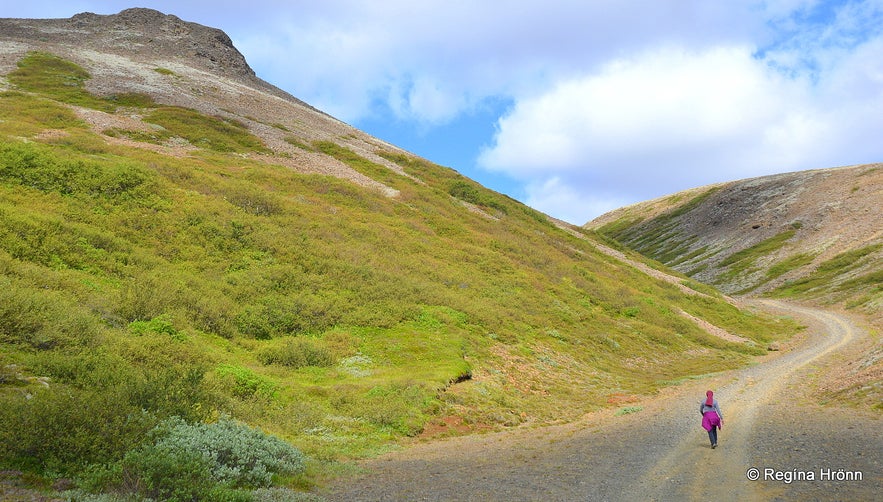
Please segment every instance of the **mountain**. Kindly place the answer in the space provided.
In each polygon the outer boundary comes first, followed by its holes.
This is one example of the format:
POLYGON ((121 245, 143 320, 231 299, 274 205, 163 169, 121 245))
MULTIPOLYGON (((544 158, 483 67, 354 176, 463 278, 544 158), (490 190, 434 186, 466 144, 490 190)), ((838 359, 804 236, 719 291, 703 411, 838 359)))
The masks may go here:
POLYGON ((712 284, 726 293, 808 298, 848 303, 872 313, 878 312, 883 293, 879 286, 883 280, 883 212, 879 209, 883 196, 883 164, 866 165, 788 173, 707 186, 623 208, 604 215, 587 225, 635 250, 705 283, 712 284))
MULTIPOLYGON (((695 279, 731 294, 782 298, 835 308, 845 308, 864 316, 875 333, 883 327, 883 203, 883 164, 864 165, 789 173, 705 186, 623 208, 601 216, 585 226, 695 279)), ((842 381, 833 386, 837 395, 878 407, 883 390, 883 344, 879 341, 865 348, 855 360, 843 365, 842 381)))
POLYGON ((164 498, 228 499, 232 491, 277 485, 304 487, 337 470, 339 461, 382 453, 403 439, 573 420, 592 410, 627 404, 680 381, 744 365, 799 329, 791 320, 767 316, 587 231, 560 223, 518 202, 343 123, 257 78, 225 33, 147 9, 129 9, 115 15, 80 14, 69 19, 39 20, 0 19, 0 423, 0 469, 28 471, 43 480, 72 479, 78 489, 164 498))

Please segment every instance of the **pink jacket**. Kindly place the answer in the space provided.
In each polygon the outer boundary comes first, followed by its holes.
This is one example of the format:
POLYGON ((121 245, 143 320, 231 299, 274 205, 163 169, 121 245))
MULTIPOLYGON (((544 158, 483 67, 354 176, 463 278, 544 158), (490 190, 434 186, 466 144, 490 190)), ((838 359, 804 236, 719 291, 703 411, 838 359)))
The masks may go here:
POLYGON ((720 428, 721 424, 721 420, 719 415, 713 410, 707 412, 703 414, 702 426, 705 430, 710 431, 714 428, 720 428))

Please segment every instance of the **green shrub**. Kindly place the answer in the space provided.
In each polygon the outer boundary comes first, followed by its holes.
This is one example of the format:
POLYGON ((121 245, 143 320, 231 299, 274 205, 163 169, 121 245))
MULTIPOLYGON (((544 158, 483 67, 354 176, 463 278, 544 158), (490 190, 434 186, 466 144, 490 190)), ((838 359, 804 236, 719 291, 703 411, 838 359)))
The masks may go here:
POLYGON ((93 391, 54 385, 48 389, 35 389, 29 399, 19 393, 0 395, 0 464, 44 472, 71 473, 88 464, 115 460, 140 442, 144 435, 155 423, 150 414, 130 404, 124 390, 109 388, 93 391))
POLYGON ((162 445, 153 444, 129 452, 120 463, 118 468, 121 481, 117 489, 125 492, 137 494, 155 500, 184 502, 204 499, 214 489, 209 460, 198 452, 169 448, 162 445))
POLYGON ((299 450, 278 438, 225 417, 213 424, 189 423, 174 417, 162 422, 149 433, 147 442, 131 450, 119 461, 93 467, 83 478, 82 486, 90 492, 109 491, 161 500, 191 501, 196 500, 252 500, 248 493, 237 488, 270 488, 274 475, 287 476, 301 474, 305 467, 305 458, 299 450))
POLYGON ((643 410, 643 406, 630 406, 628 407, 624 407, 617 411, 615 415, 618 416, 635 413, 639 412, 643 410))
POLYGON ((205 382, 205 371, 202 366, 190 367, 174 364, 166 368, 144 371, 142 376, 133 377, 123 385, 128 401, 139 409, 148 410, 154 415, 160 417, 178 416, 188 420, 200 420, 205 418, 220 404, 217 395, 205 382))
POLYGON ((267 379, 244 367, 224 364, 218 367, 217 370, 220 376, 225 380, 229 382, 229 386, 233 395, 242 398, 250 398, 254 397, 269 398, 273 398, 276 394, 276 385, 267 379))
POLYGON ((271 485, 273 474, 290 475, 301 473, 305 467, 303 454, 291 445, 274 436, 269 435, 228 418, 221 418, 218 422, 211 424, 188 424, 182 421, 168 421, 164 425, 167 429, 162 432, 155 446, 166 451, 193 452, 199 453, 208 463, 212 477, 216 482, 235 487, 267 487, 271 485))
POLYGON ((156 187, 151 183, 148 173, 133 163, 127 161, 107 162, 89 158, 59 154, 51 147, 34 143, 0 143, 0 179, 45 192, 54 192, 64 195, 84 195, 90 197, 101 197, 109 200, 138 199, 146 198, 156 187))
POLYGON ((68 298, 53 291, 37 290, 19 285, 0 277, 0 343, 23 345, 38 350, 48 350, 56 348, 86 345, 91 346, 102 328, 96 321, 85 313, 68 298))
POLYGON ((292 340, 288 340, 280 346, 265 349, 257 355, 264 365, 277 364, 295 369, 297 368, 313 366, 320 367, 327 367, 335 364, 334 358, 331 352, 320 340, 297 338, 292 340))
POLYGON ((254 187, 240 187, 230 191, 226 196, 228 201, 248 213, 257 216, 268 216, 278 214, 282 212, 282 207, 280 203, 272 194, 254 187))
POLYGON ((334 298, 326 299, 320 295, 306 295, 291 296, 273 295, 264 297, 258 305, 245 306, 233 320, 240 333, 253 338, 265 340, 282 335, 291 335, 303 333, 317 333, 328 329, 337 323, 341 314, 334 306, 334 298))
POLYGON ((127 323, 148 319, 152 319, 162 315, 172 307, 171 297, 176 295, 176 291, 171 291, 165 284, 168 279, 150 274, 142 277, 135 277, 121 285, 119 297, 115 303, 115 315, 127 323))
POLYGON ((134 321, 129 324, 129 331, 136 335, 143 335, 147 333, 164 334, 175 340, 182 341, 186 340, 186 336, 175 328, 169 315, 165 314, 153 318, 149 321, 134 321))

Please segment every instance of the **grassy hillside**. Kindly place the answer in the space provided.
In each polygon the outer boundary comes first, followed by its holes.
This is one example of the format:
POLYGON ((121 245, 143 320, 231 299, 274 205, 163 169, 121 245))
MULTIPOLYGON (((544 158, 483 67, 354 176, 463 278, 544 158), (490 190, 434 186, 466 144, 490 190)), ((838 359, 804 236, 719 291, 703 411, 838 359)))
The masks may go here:
MULTIPOLYGON (((453 416, 473 430, 573 419, 622 395, 651 393, 684 377, 745 365, 769 342, 794 332, 793 323, 737 310, 718 296, 691 295, 597 251, 591 242, 555 228, 543 215, 446 169, 396 151, 374 152, 402 167, 405 177, 358 155, 332 140, 298 145, 312 153, 328 155, 399 191, 394 197, 329 176, 300 174, 273 162, 274 154, 241 122, 157 104, 147 95, 94 96, 85 91, 86 70, 52 55, 36 53, 22 60, 0 93, 0 424, 0 469, 19 469, 49 478, 72 475, 82 489, 109 490, 186 498, 187 494, 143 491, 172 466, 202 480, 206 467, 168 444, 195 438, 207 424, 221 424, 204 434, 225 438, 250 433, 246 423, 266 433, 248 444, 260 449, 277 436, 305 453, 307 461, 278 468, 272 483, 297 487, 310 482, 338 461, 380 453, 402 439, 453 416), (77 116, 77 106, 141 118, 150 133, 128 130, 95 131, 77 116), (713 337, 679 314, 680 309, 755 342, 739 345, 713 337), (146 147, 156 144, 186 146, 184 155, 146 147)), ((266 478, 231 481, 214 475, 226 495, 269 484, 266 478)))

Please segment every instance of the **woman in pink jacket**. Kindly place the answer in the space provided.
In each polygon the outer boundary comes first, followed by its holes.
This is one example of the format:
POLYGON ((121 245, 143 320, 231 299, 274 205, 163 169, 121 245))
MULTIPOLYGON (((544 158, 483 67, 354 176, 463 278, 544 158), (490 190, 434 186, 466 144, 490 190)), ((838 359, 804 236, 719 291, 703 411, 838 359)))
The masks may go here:
POLYGON ((723 422, 722 414, 718 403, 714 396, 712 390, 706 391, 706 400, 700 403, 700 412, 703 416, 702 421, 702 426, 708 433, 712 449, 716 448, 717 444, 717 429, 722 428, 723 422))

